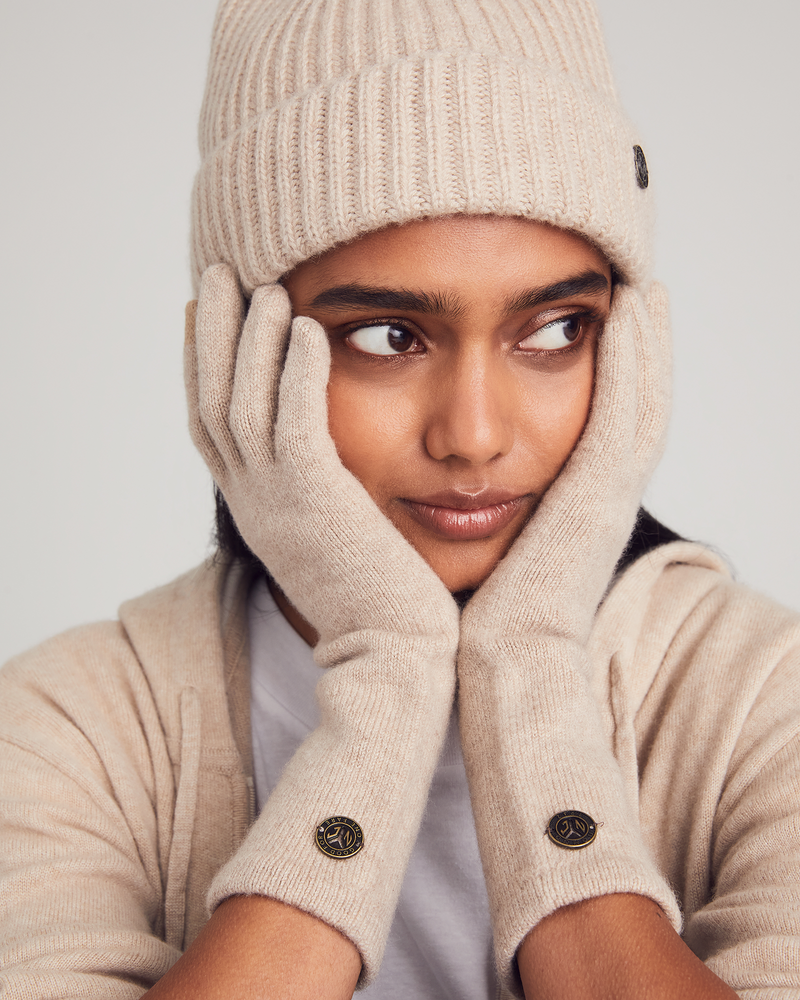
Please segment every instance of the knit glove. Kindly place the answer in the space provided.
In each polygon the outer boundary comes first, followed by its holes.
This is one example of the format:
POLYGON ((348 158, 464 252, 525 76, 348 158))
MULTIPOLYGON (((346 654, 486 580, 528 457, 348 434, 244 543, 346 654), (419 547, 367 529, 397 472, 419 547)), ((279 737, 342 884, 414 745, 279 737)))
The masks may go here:
POLYGON ((321 723, 296 752, 242 846, 215 878, 208 897, 211 908, 233 894, 260 894, 291 904, 336 927, 357 945, 363 960, 362 983, 368 982, 378 969, 408 859, 414 842, 453 703, 458 625, 458 606, 436 575, 379 510, 357 479, 342 466, 328 430, 327 391, 330 361, 328 338, 320 325, 307 317, 292 318, 287 293, 278 285, 257 287, 243 323, 244 306, 236 277, 227 265, 215 265, 204 273, 197 310, 196 337, 187 335, 186 373, 192 435, 228 503, 239 531, 292 603, 320 635, 314 659, 329 670, 316 687, 321 723))
POLYGON ((546 915, 565 905, 594 896, 623 892, 645 895, 658 902, 678 929, 681 917, 673 893, 649 857, 590 688, 590 669, 586 647, 596 611, 635 523, 641 493, 661 452, 667 416, 669 369, 667 300, 662 287, 654 284, 645 302, 637 290, 617 286, 610 316, 598 345, 595 390, 589 420, 579 443, 511 550, 468 604, 462 617, 458 670, 461 735, 482 860, 489 895, 499 973, 510 990, 521 994, 514 961, 524 936, 546 915), (566 815, 551 825, 552 818, 572 809, 588 815, 594 823, 566 815))

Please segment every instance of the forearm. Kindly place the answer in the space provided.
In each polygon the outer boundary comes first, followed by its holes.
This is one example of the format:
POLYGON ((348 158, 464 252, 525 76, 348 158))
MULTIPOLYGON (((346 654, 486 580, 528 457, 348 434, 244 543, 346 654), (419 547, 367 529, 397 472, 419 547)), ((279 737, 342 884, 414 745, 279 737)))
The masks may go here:
POLYGON ((588 900, 558 910, 540 922, 525 938, 518 952, 518 965, 526 1000, 705 1000, 735 1000, 737 994, 706 967, 683 942, 662 911, 652 900, 637 895, 615 894, 588 900))
POLYGON ((297 909, 264 897, 232 897, 221 904, 186 953, 145 996, 150 1000, 245 1000, 350 1000, 361 969, 360 954, 349 940, 327 924, 297 909))

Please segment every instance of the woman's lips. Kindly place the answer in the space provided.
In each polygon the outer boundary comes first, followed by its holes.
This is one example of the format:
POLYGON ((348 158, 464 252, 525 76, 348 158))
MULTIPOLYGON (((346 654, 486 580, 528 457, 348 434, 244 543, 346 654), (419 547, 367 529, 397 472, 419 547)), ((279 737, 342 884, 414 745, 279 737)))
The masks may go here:
POLYGON ((461 496, 447 498, 447 503, 435 503, 403 499, 403 503, 418 523, 442 537, 454 540, 474 540, 489 537, 506 527, 516 517, 527 496, 519 496, 486 504, 488 498, 461 496), (475 506, 479 502, 483 506, 475 506))

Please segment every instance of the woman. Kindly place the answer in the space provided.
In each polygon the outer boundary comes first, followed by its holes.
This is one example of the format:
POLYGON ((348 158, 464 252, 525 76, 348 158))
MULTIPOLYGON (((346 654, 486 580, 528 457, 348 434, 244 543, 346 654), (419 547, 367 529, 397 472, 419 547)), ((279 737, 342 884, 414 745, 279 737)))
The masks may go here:
POLYGON ((646 156, 616 104, 593 10, 588 4, 368 4, 227 2, 219 11, 203 120, 204 161, 195 189, 194 252, 200 299, 187 313, 187 380, 192 430, 239 534, 240 558, 217 562, 122 608, 120 623, 68 634, 5 669, 8 834, 6 989, 13 995, 229 995, 349 996, 358 982, 378 995, 468 995, 731 996, 796 986, 796 929, 786 843, 795 819, 797 620, 730 585, 714 556, 682 541, 654 548, 634 530, 641 493, 660 451, 666 416, 668 362, 665 295, 650 279, 646 156), (309 708, 300 676, 268 662, 282 620, 310 645, 322 671, 311 735, 276 746, 275 680, 290 675, 290 695, 309 708), (455 702, 465 770, 459 773, 457 730, 446 739, 455 702), (463 880, 445 878, 454 854, 463 857, 463 880), (426 927, 447 928, 429 949, 426 927), (485 966, 492 946, 498 981, 485 966))

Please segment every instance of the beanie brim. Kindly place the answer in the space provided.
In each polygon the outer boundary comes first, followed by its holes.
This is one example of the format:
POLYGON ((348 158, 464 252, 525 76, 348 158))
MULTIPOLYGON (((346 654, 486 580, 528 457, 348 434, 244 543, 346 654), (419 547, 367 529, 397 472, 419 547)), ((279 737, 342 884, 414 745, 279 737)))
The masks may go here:
POLYGON ((530 61, 460 50, 424 54, 366 68, 295 96, 250 121, 205 157, 193 191, 192 267, 195 284, 209 265, 223 261, 236 269, 247 295, 259 285, 273 282, 301 262, 371 231, 416 219, 454 214, 491 214, 529 218, 581 233, 605 253, 625 282, 641 285, 649 279, 652 218, 651 193, 638 187, 633 151, 637 135, 617 104, 559 74, 542 72, 530 61))

